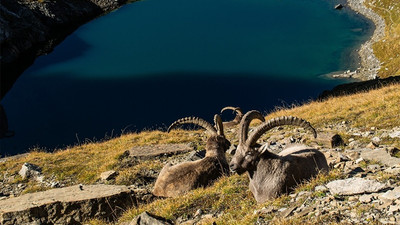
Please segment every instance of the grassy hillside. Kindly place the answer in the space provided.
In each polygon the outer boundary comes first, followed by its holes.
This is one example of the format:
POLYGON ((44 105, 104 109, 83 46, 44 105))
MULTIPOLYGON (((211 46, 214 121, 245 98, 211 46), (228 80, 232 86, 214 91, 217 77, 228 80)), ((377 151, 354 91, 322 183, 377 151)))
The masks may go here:
POLYGON ((366 5, 372 9, 381 16, 385 20, 386 26, 386 30, 385 37, 380 41, 374 44, 373 48, 375 54, 378 58, 383 64, 379 72, 379 76, 383 78, 394 75, 400 75, 400 1, 396 0, 366 0, 366 5))

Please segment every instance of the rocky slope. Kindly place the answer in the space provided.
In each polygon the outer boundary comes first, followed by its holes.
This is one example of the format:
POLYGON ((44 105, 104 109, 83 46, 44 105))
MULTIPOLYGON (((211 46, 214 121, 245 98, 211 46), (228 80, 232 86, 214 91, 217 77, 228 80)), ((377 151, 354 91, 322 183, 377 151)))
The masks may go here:
MULTIPOLYGON (((332 171, 328 178, 316 180, 299 187, 295 192, 285 197, 281 204, 274 204, 254 205, 251 195, 245 200, 252 203, 252 210, 246 213, 255 219, 257 224, 277 223, 277 219, 299 222, 308 219, 312 222, 317 219, 321 222, 360 223, 366 224, 371 223, 396 224, 400 222, 400 166, 399 149, 394 146, 382 144, 384 139, 400 139, 400 126, 389 129, 380 129, 373 127, 368 129, 352 127, 350 121, 343 121, 339 123, 329 124, 318 129, 319 138, 314 141, 307 138, 307 132, 301 129, 274 129, 271 135, 263 138, 261 142, 269 144, 269 150, 276 153, 293 144, 305 142, 318 148, 325 154, 332 171), (337 138, 337 133, 345 134, 341 138, 337 138)), ((49 214, 45 216, 39 216, 33 208, 40 207, 44 209, 55 208, 54 202, 61 202, 61 212, 70 205, 74 205, 73 222, 80 223, 91 218, 102 218, 101 207, 96 208, 98 199, 109 198, 107 193, 94 196, 96 201, 90 200, 90 214, 78 209, 88 204, 77 195, 72 193, 70 198, 66 200, 55 200, 49 191, 34 194, 20 195, 21 191, 27 188, 26 179, 52 189, 54 193, 63 193, 69 188, 58 188, 62 186, 72 185, 52 177, 46 177, 41 174, 42 169, 25 163, 19 172, 19 176, 25 177, 25 182, 15 182, 16 175, 4 176, 3 183, 0 187, 1 192, 0 205, 13 204, 19 207, 13 207, 0 208, 0 221, 6 222, 16 218, 24 222, 28 222, 23 218, 35 218, 44 222, 56 218, 63 221, 69 221, 68 216, 61 217, 62 213, 49 214), (42 202, 21 208, 17 205, 27 204, 27 197, 31 199, 40 198, 42 202)), ((201 151, 195 150, 196 143, 186 144, 150 145, 131 148, 119 156, 119 168, 131 168, 140 161, 156 161, 177 163, 189 160, 197 160, 204 156, 201 151)), ((161 202, 161 210, 157 209, 158 200, 150 193, 160 169, 143 171, 134 178, 135 182, 125 189, 132 190, 132 195, 140 205, 137 212, 150 209, 151 213, 163 216, 163 210, 171 210, 168 205, 168 201, 178 202, 182 199, 169 199, 165 202, 161 202)), ((184 213, 177 209, 177 216, 168 224, 210 224, 214 221, 218 224, 232 213, 225 207, 214 207, 210 208, 203 204, 195 205, 191 203, 185 203, 187 210, 195 213, 184 213)), ((108 171, 101 174, 96 184, 85 189, 94 190, 99 187, 103 188, 104 183, 115 184, 118 171, 108 171)), ((235 144, 237 128, 226 130, 228 135, 232 137, 235 144)), ((227 192, 218 194, 236 201, 235 197, 227 192)), ((70 188, 78 193, 84 193, 75 186, 70 188)), ((227 157, 234 153, 234 146, 228 152, 227 157)), ((126 218, 122 218, 119 222, 124 225, 126 218)), ((106 220, 118 220, 117 216, 106 220)), ((247 182, 242 185, 247 191, 247 182)), ((84 195, 85 199, 90 199, 88 195, 84 195)), ((240 178, 246 181, 247 177, 240 178)), ((249 222, 243 221, 244 225, 249 222)))
POLYGON ((115 9, 126 3, 128 0, 84 0, 62 1, 46 0, 42 1, 20 0, 0 0, 0 42, 1 56, 0 61, 1 75, 1 98, 9 90, 19 74, 29 66, 37 56, 51 51, 55 46, 80 25, 104 13, 115 9))

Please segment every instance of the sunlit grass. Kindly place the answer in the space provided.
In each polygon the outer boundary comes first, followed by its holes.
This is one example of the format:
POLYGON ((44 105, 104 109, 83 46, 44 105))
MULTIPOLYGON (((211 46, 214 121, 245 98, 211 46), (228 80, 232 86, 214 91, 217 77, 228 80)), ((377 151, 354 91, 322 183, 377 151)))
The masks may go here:
MULTIPOLYGON (((101 173, 114 168, 119 164, 119 157, 127 150, 135 146, 158 144, 194 142, 202 141, 200 135, 192 135, 195 133, 202 133, 197 131, 175 131, 168 133, 157 131, 148 131, 137 134, 129 134, 103 142, 85 144, 61 150, 57 150, 53 153, 49 153, 36 150, 31 151, 30 154, 24 157, 8 161, 4 163, 0 163, 0 175, 5 173, 10 174, 17 174, 24 162, 28 162, 37 165, 42 168, 43 176, 50 177, 54 176, 58 180, 68 180, 69 183, 83 183, 88 184, 93 183, 98 180, 101 173)), ((154 162, 144 162, 145 164, 136 166, 131 172, 123 171, 120 174, 128 176, 124 178, 118 177, 118 182, 125 183, 125 181, 132 179, 132 175, 144 168, 149 168, 160 169, 161 165, 154 162)))
POLYGON ((373 45, 374 53, 383 64, 379 72, 379 76, 383 78, 395 75, 400 75, 400 1, 394 0, 366 0, 365 4, 372 9, 377 13, 385 20, 386 28, 385 33, 385 37, 381 40, 373 45))

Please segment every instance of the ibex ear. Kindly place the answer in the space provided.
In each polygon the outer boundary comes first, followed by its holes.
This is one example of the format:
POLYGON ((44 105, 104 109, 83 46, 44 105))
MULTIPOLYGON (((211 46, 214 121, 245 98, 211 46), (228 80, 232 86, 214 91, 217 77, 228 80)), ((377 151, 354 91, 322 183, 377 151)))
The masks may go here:
POLYGON ((222 120, 220 116, 221 115, 215 114, 214 118, 214 122, 217 132, 218 135, 220 135, 224 136, 224 133, 222 120))

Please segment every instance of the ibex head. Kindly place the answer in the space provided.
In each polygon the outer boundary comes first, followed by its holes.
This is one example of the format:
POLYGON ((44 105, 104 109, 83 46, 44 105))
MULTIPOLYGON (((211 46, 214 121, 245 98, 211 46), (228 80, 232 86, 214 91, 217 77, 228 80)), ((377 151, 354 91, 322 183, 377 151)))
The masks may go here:
POLYGON ((287 116, 275 118, 263 123, 256 127, 253 133, 248 137, 248 133, 250 122, 254 119, 258 119, 262 121, 265 121, 264 117, 258 111, 252 110, 254 111, 250 111, 244 115, 239 126, 239 143, 235 154, 232 159, 230 163, 230 168, 231 170, 240 174, 244 173, 245 171, 249 171, 255 168, 259 159, 259 156, 265 152, 267 148, 260 148, 260 145, 257 144, 257 140, 265 133, 270 130, 276 127, 283 125, 292 125, 299 126, 311 131, 314 135, 315 138, 317 136, 315 129, 306 121, 297 117, 287 116))
POLYGON ((167 131, 168 132, 182 124, 194 124, 206 129, 207 132, 211 134, 207 141, 206 148, 207 151, 206 156, 216 153, 220 153, 224 152, 229 148, 231 144, 225 137, 224 133, 222 119, 217 113, 214 117, 215 127, 206 121, 198 117, 186 117, 178 120, 171 124, 167 131))

